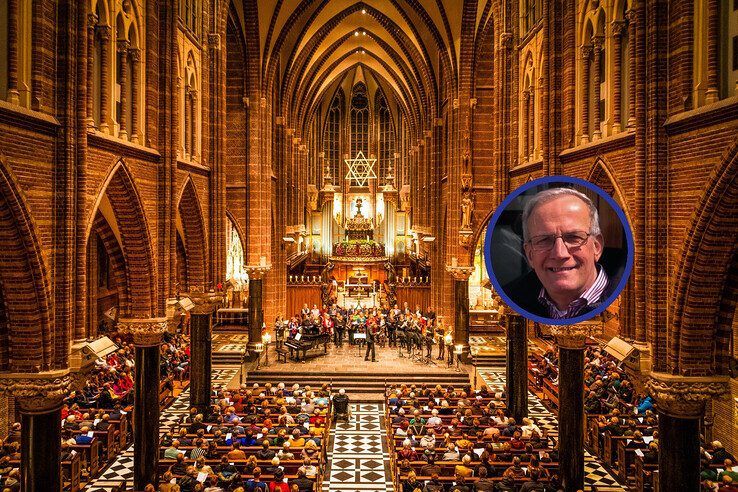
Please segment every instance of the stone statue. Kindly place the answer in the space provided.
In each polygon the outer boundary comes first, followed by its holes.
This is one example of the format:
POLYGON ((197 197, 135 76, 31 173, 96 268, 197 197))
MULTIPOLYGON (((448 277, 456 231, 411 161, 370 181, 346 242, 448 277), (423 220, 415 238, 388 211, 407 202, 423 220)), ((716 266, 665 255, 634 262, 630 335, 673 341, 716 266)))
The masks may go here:
POLYGON ((461 225, 461 229, 471 229, 471 222, 473 210, 473 201, 469 194, 465 193, 462 198, 461 203, 462 216, 461 225))

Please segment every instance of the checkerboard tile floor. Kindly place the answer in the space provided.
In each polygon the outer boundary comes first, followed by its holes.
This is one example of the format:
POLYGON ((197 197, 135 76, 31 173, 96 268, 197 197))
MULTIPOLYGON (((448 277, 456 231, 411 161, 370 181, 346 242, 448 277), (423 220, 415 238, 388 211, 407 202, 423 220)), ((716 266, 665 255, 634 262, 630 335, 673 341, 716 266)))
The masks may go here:
MULTIPOLYGON (((98 478, 85 487, 85 492, 107 492, 124 480, 130 488, 133 484, 133 466, 134 460, 133 445, 130 445, 98 478)), ((177 397, 173 403, 160 413, 160 433, 164 433, 170 430, 171 426, 179 422, 183 414, 189 411, 189 387, 177 397)), ((228 384, 237 374, 239 369, 225 368, 214 368, 211 374, 211 379, 214 384, 228 384)))
POLYGON ((352 404, 352 416, 349 422, 337 422, 331 432, 331 440, 328 452, 328 463, 323 484, 323 491, 394 491, 389 464, 389 457, 383 422, 384 404, 352 404))
MULTIPOLYGON (((591 490, 594 485, 598 491, 621 491, 625 490, 593 456, 585 450, 585 490, 591 490)), ((558 438, 558 422, 556 416, 549 411, 534 394, 529 392, 528 399, 529 414, 541 429, 548 429, 549 435, 554 438, 558 438)), ((505 368, 478 368, 479 373, 488 388, 495 391, 501 391, 505 385, 505 368)))

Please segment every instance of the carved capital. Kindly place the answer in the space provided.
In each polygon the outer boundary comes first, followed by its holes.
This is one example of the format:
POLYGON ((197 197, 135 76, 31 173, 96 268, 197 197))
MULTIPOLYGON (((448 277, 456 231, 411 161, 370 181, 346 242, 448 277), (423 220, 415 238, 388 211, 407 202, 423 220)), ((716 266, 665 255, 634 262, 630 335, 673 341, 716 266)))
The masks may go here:
POLYGON ((584 60, 589 59, 593 52, 593 46, 591 45, 584 45, 580 47, 580 49, 581 55, 584 60))
POLYGON ((727 376, 721 377, 690 377, 678 376, 665 373, 652 372, 646 383, 647 392, 654 398, 657 410, 675 418, 700 418, 704 411, 706 402, 715 398, 727 392, 729 379, 727 376))
POLYGON ((117 49, 118 53, 125 55, 128 51, 130 47, 130 43, 128 40, 124 39, 121 39, 117 40, 117 49))
POLYGON ((447 272, 449 272, 455 280, 461 281, 465 281, 469 279, 474 270, 474 266, 462 266, 446 265, 445 267, 447 272))
POLYGON ((604 37, 600 35, 596 35, 591 38, 592 45, 595 53, 595 54, 599 54, 602 50, 604 41, 604 37))
POLYGON ((611 24, 612 28, 613 36, 619 39, 626 31, 626 22, 623 20, 614 20, 611 24))
POLYGON ((123 334, 128 334, 132 336, 135 345, 144 347, 149 346, 155 346, 161 344, 163 335, 167 330, 167 317, 160 318, 147 318, 143 319, 135 318, 120 318, 118 324, 118 331, 123 334))
POLYGON ((637 14, 636 10, 632 9, 628 9, 625 14, 625 17, 628 22, 630 26, 634 26, 636 24, 637 20, 637 14))
POLYGON ((250 279, 256 280, 260 280, 264 278, 271 269, 271 264, 266 264, 264 265, 257 265, 245 266, 244 269, 248 275, 250 279))
POLYGON ((96 26, 97 34, 103 42, 107 42, 110 40, 112 31, 111 27, 107 25, 98 25, 96 26))
POLYGON ((210 314, 223 303, 224 297, 222 293, 218 292, 207 292, 191 291, 188 296, 194 305, 192 310, 192 314, 210 314))
POLYGON ((98 19, 99 21, 97 14, 92 12, 90 12, 87 17, 88 19, 88 27, 92 29, 94 29, 97 25, 98 19))
POLYGON ((72 385, 72 379, 68 370, 37 373, 19 373, 3 374, 0 378, 0 392, 15 398, 22 411, 28 413, 46 413, 60 407, 64 399, 69 392, 72 385))
POLYGON ((509 50, 513 47, 512 46, 513 34, 509 32, 504 32, 500 34, 500 45, 509 50))
POLYGON ((571 349, 584 349, 587 338, 599 335, 603 332, 603 324, 601 320, 597 319, 574 324, 564 325, 547 325, 555 339, 558 346, 562 348, 571 349))
POLYGON ((129 53, 133 62, 138 62, 140 61, 141 53, 141 49, 139 48, 129 48, 129 53))
POLYGON ((219 33, 212 33, 208 34, 208 45, 210 49, 215 50, 219 50, 220 48, 220 44, 221 38, 219 33))

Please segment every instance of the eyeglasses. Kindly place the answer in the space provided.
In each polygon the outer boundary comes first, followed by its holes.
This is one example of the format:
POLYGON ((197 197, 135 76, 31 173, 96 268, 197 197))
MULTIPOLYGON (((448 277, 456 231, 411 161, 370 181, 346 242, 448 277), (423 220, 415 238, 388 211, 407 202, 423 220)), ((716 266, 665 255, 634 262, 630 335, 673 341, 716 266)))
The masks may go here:
POLYGON ((552 250, 558 238, 562 239, 567 249, 577 249, 585 244, 591 234, 584 231, 573 231, 560 234, 556 234, 540 235, 532 237, 528 242, 530 244, 534 251, 541 252, 552 250))

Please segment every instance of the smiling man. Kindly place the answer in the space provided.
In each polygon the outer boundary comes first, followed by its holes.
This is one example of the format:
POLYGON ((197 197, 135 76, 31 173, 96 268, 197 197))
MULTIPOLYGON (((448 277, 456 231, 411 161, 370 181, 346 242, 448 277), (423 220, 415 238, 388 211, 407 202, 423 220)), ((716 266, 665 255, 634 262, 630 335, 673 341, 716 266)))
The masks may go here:
POLYGON ((526 203, 522 216, 524 249, 527 260, 535 275, 529 274, 512 284, 509 295, 519 306, 532 314, 547 318, 562 319, 577 317, 595 309, 612 293, 614 287, 603 267, 598 262, 602 254, 604 242, 600 229, 597 209, 588 197, 581 192, 568 188, 552 188, 538 193, 526 203))

